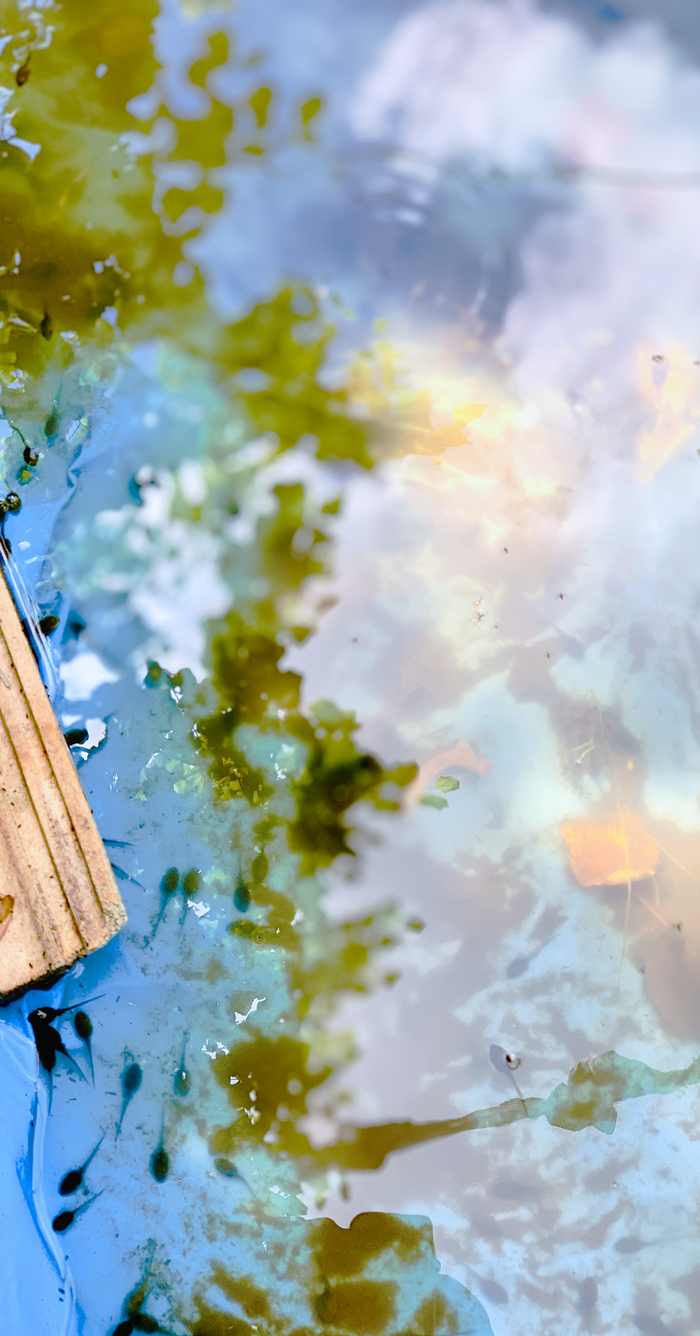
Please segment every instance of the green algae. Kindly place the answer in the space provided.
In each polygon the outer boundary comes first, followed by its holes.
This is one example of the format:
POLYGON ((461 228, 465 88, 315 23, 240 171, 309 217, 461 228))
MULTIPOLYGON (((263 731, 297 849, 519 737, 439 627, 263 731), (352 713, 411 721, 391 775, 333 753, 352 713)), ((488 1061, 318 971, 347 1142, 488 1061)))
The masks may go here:
MULTIPOLYGON (((228 106, 211 89, 211 75, 224 67, 250 77, 245 53, 231 52, 227 33, 214 33, 189 71, 190 83, 202 90, 202 112, 185 119, 162 101, 152 28, 158 9, 152 0, 133 0, 127 11, 116 13, 111 0, 97 0, 87 19, 80 0, 65 3, 19 15, 8 2, 2 10, 6 29, 20 28, 0 57, 0 78, 6 83, 31 52, 31 78, 8 96, 15 133, 0 150, 0 379, 24 411, 42 411, 35 398, 43 399, 46 437, 58 428, 58 408, 44 397, 87 339, 94 347, 110 347, 118 333, 133 342, 159 334, 177 340, 179 346, 203 355, 260 431, 274 431, 283 450, 305 435, 315 437, 319 458, 348 458, 369 467, 365 428, 348 415, 347 392, 325 388, 318 379, 334 329, 322 315, 315 294, 302 284, 289 286, 228 325, 208 302, 204 277, 182 249, 223 205, 226 194, 215 173, 254 147, 246 139, 251 117, 258 136, 255 153, 267 154, 273 92, 268 86, 253 87, 228 106), (266 387, 253 392, 233 384, 237 373, 255 367, 266 380, 266 387), (158 191, 159 178, 168 168, 185 170, 190 182, 158 191), (155 91, 146 120, 137 99, 155 91)), ((286 133, 304 143, 321 106, 317 97, 303 101, 286 133)))
POLYGON ((261 1328, 278 1336, 307 1336, 323 1332, 341 1332, 356 1336, 399 1336, 410 1332, 414 1336, 430 1336, 468 1331, 483 1336, 490 1330, 480 1309, 457 1284, 439 1276, 431 1222, 420 1216, 401 1217, 385 1213, 365 1212, 354 1217, 347 1230, 326 1219, 296 1222, 291 1249, 273 1236, 270 1242, 270 1284, 265 1289, 251 1275, 233 1275, 225 1267, 215 1266, 208 1280, 207 1297, 200 1293, 194 1299, 199 1316, 187 1326, 193 1336, 247 1336, 261 1328), (292 1268, 304 1278, 307 1300, 305 1306, 291 1313, 284 1307, 292 1268))

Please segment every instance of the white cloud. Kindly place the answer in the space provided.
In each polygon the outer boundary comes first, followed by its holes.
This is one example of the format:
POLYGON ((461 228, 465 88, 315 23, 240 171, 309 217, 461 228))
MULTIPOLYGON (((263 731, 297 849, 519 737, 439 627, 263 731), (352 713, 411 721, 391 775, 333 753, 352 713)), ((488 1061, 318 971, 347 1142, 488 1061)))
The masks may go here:
POLYGON ((552 182, 552 208, 535 226, 520 254, 524 282, 506 314, 501 348, 512 363, 515 383, 530 394, 576 392, 595 407, 607 408, 619 395, 637 387, 636 351, 642 343, 661 350, 671 341, 696 345, 700 277, 700 72, 686 61, 652 24, 624 25, 605 43, 597 43, 562 17, 538 12, 528 0, 499 4, 462 0, 421 10, 399 24, 361 88, 354 111, 354 126, 361 136, 393 142, 395 170, 433 181, 454 158, 466 159, 476 172, 504 171, 518 176, 524 187, 552 182), (650 178, 667 182, 664 188, 632 184, 650 178), (594 176, 600 169, 609 174, 604 182, 594 176))
POLYGON ((119 675, 111 671, 100 657, 92 651, 78 653, 73 659, 61 663, 60 674, 64 684, 64 696, 68 701, 87 700, 99 686, 118 681, 119 675))

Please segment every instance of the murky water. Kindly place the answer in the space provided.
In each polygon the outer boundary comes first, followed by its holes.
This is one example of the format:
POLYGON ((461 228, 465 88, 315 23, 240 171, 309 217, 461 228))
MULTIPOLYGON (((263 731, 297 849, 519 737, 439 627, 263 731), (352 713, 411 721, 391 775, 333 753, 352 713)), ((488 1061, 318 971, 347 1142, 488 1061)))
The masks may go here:
POLYGON ((2 7, 1 480, 24 504, 5 524, 15 567, 42 616, 52 616, 57 707, 130 915, 121 936, 52 986, 10 1003, 2 1013, 4 1103, 2 1245, 13 1332, 301 1336, 497 1336, 634 1331, 692 1336, 700 1322, 698 1220, 700 746, 695 538, 699 501, 700 82, 695 11, 516 3, 242 6, 235 12, 106 1, 30 7, 2 7), (66 1011, 52 1091, 38 1071, 28 1013, 45 1002, 66 1011))

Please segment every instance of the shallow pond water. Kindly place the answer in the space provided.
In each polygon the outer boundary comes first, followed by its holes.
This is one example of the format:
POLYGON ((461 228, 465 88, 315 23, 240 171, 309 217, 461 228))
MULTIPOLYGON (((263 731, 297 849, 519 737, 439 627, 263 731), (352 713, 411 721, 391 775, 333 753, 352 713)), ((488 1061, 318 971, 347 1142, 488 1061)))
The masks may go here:
POLYGON ((1 1236, 12 1332, 218 1336, 495 1336, 634 1331, 692 1336, 700 1321, 698 1090, 700 1083, 700 712, 695 539, 700 498, 700 176, 698 22, 690 6, 503 3, 243 4, 233 13, 195 4, 2 5, 0 340, 2 483, 23 499, 6 523, 14 570, 43 616, 53 616, 54 699, 130 916, 123 933, 51 986, 8 1003, 0 1015, 4 1107, 1 1236), (59 1024, 66 1049, 49 1084, 38 1068, 28 1014, 42 1003, 68 1010, 59 1024))

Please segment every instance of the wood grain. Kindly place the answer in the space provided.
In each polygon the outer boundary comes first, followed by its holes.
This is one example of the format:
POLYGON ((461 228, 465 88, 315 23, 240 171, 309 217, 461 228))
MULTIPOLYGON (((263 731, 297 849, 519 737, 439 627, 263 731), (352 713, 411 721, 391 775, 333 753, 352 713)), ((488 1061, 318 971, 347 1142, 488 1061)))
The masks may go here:
POLYGON ((11 995, 32 983, 69 967, 76 959, 105 944, 127 920, 109 862, 71 756, 55 716, 4 575, 0 573, 0 997, 11 995))

